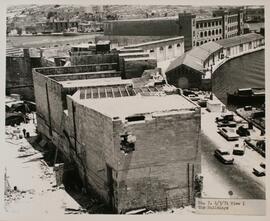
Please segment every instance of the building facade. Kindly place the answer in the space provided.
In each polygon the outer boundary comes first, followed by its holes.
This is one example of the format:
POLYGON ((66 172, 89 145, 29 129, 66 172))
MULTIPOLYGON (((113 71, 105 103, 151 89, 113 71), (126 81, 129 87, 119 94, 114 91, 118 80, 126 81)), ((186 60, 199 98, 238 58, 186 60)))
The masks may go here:
POLYGON ((104 34, 111 37, 116 36, 161 36, 159 37, 166 36, 166 38, 176 36, 184 36, 185 46, 185 50, 189 50, 193 47, 203 44, 210 41, 215 41, 232 37, 243 34, 244 19, 243 10, 238 8, 236 9, 221 9, 214 11, 212 16, 204 18, 191 13, 179 13, 178 17, 164 18, 147 19, 125 20, 109 21, 104 23, 104 34))
POLYGON ((158 61, 163 61, 171 59, 180 56, 184 53, 184 36, 179 36, 181 37, 169 38, 156 41, 151 41, 143 43, 133 45, 125 46, 124 48, 129 49, 142 48, 144 52, 148 53, 150 57, 155 59, 158 61))
POLYGON ((172 93, 166 93, 161 85, 150 87, 136 87, 132 80, 122 80, 113 70, 101 71, 97 72, 96 65, 83 65, 83 66, 48 68, 41 68, 33 70, 37 112, 37 129, 43 139, 58 147, 68 160, 75 161, 80 175, 85 185, 93 189, 119 214, 133 209, 146 208, 154 210, 160 210, 192 204, 196 195, 194 182, 196 175, 201 172, 200 127, 201 116, 199 107, 176 91, 172 93))
POLYGON ((179 34, 184 36, 185 42, 185 50, 189 50, 193 47, 198 46, 210 41, 215 41, 232 37, 243 34, 244 25, 243 16, 243 9, 229 9, 231 10, 223 9, 213 11, 213 16, 204 18, 194 15, 190 13, 179 13, 179 34))

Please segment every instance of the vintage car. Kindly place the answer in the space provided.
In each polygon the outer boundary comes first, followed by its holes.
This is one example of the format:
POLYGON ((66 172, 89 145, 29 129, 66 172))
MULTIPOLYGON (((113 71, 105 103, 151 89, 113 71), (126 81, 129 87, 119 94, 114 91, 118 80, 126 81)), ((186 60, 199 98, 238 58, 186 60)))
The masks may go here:
POLYGON ((225 164, 233 164, 234 160, 234 159, 231 154, 230 154, 228 150, 219 148, 215 150, 214 155, 218 160, 225 164))
POLYGON ((245 151, 245 145, 247 144, 243 143, 242 145, 236 144, 235 145, 233 149, 233 154, 236 155, 244 155, 245 151))
POLYGON ((254 168, 253 169, 253 173, 257 176, 265 176, 265 169, 261 167, 256 167, 254 168))
POLYGON ((237 134, 236 133, 234 129, 232 128, 220 128, 218 132, 219 132, 219 134, 223 136, 226 140, 230 141, 234 141, 239 139, 239 135, 237 134))

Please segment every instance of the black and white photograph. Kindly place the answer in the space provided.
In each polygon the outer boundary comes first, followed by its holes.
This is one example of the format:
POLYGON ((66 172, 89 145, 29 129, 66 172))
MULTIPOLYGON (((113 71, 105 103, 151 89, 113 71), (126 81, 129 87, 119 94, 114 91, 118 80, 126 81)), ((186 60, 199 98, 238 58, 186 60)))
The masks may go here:
POLYGON ((265 113, 267 109, 266 95, 265 38, 266 7, 263 1, 234 4, 215 2, 190 4, 185 2, 175 4, 152 2, 146 4, 133 2, 119 4, 115 1, 103 3, 98 1, 22 2, 18 2, 5 7, 4 41, 2 46, 4 79, 3 99, 5 103, 3 114, 3 142, 1 152, 3 167, 3 211, 6 216, 55 216, 60 215, 77 217, 96 214, 125 215, 135 215, 150 218, 155 215, 180 215, 190 215, 194 216, 211 215, 266 216, 267 157, 266 148, 268 140, 265 113))

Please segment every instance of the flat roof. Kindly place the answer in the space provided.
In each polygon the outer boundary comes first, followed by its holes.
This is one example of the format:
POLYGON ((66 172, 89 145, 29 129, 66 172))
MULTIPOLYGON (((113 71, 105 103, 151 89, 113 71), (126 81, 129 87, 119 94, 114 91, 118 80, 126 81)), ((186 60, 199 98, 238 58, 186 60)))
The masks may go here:
POLYGON ((225 48, 230 47, 241 44, 250 42, 255 40, 259 40, 265 38, 261 35, 256 33, 248 33, 248 34, 237 36, 225 39, 222 39, 215 42, 221 45, 221 46, 225 48))
POLYGON ((217 20, 222 19, 222 16, 218 16, 216 17, 210 16, 212 17, 208 16, 210 17, 196 17, 196 21, 200 22, 201 21, 213 20, 217 20))
POLYGON ((195 108, 197 106, 182 96, 180 95, 175 95, 153 96, 144 96, 139 95, 135 96, 131 96, 112 98, 90 99, 78 100, 79 103, 112 118, 115 117, 120 117, 123 121, 125 117, 132 116, 138 114, 142 114, 160 112, 183 111, 189 109, 195 108))
POLYGON ((179 37, 168 38, 159 40, 146 42, 137 44, 131 45, 124 47, 127 49, 131 48, 135 48, 143 46, 145 46, 153 44, 157 44, 170 41, 183 40, 184 40, 184 36, 177 36, 179 37))
POLYGON ((146 21, 161 20, 177 20, 178 18, 178 16, 171 16, 169 17, 161 17, 149 18, 145 18, 129 19, 117 20, 109 21, 104 22, 106 23, 113 23, 122 22, 137 21, 146 21))
POLYGON ((120 73, 119 71, 115 70, 108 70, 104 71, 98 71, 94 72, 96 71, 90 72, 81 72, 67 73, 59 74, 45 75, 48 77, 54 79, 52 78, 57 77, 61 76, 59 77, 69 76, 84 75, 98 74, 103 75, 101 74, 112 73, 120 73))
POLYGON ((93 87, 104 86, 123 85, 132 85, 132 80, 127 79, 123 80, 122 81, 121 77, 114 77, 110 78, 105 78, 89 79, 73 80, 63 81, 59 81, 57 82, 63 86, 63 88, 71 88, 88 87, 93 87))
POLYGON ((138 55, 149 55, 149 53, 145 52, 134 52, 132 53, 123 53, 119 54, 119 57, 131 56, 138 55))
POLYGON ((124 61, 130 61, 143 60, 157 60, 155 58, 147 57, 136 57, 132 58, 124 58, 124 61))

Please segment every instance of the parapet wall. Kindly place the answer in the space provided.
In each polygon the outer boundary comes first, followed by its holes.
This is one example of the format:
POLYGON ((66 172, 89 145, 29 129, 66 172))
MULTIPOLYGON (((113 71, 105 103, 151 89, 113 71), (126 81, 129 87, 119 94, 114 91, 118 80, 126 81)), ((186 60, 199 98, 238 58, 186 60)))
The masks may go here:
POLYGON ((116 70, 117 68, 117 63, 105 63, 101 64, 97 64, 85 65, 72 66, 66 67, 62 67, 38 68, 34 69, 36 73, 37 72, 38 72, 44 75, 49 75, 68 74, 76 73, 93 72, 97 71, 116 70))

